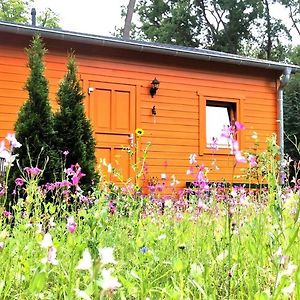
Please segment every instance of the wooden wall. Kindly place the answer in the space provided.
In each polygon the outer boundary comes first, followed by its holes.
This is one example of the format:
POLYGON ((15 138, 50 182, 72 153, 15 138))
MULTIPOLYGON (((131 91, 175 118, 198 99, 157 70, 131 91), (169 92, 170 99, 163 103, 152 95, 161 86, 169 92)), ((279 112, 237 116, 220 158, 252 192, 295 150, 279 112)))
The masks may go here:
MULTIPOLYGON (((250 149, 254 146, 253 132, 257 133, 260 143, 260 150, 265 149, 265 141, 272 133, 277 131, 276 114, 277 80, 279 75, 275 72, 233 65, 201 61, 143 53, 134 53, 120 49, 111 49, 89 45, 84 45, 59 41, 45 40, 48 52, 45 58, 46 68, 46 75, 50 84, 50 97, 53 108, 57 110, 56 95, 57 87, 65 72, 67 52, 71 49, 75 50, 79 73, 86 96, 85 101, 88 115, 90 115, 90 97, 86 92, 93 82, 129 85, 135 88, 136 106, 131 118, 135 118, 136 128, 143 128, 146 134, 141 138, 142 148, 149 140, 152 144, 147 161, 148 168, 150 175, 160 177, 160 173, 167 173, 169 178, 174 173, 180 182, 180 186, 185 186, 185 182, 194 180, 190 175, 186 175, 186 171, 189 166, 188 157, 192 153, 199 155, 197 160, 211 169, 209 176, 211 180, 231 179, 233 170, 233 158, 229 150, 217 151, 214 155, 205 145, 205 99, 232 99, 238 103, 238 118, 246 127, 239 137, 242 150, 250 149), (152 99, 149 93, 150 84, 156 76, 160 82, 160 86, 156 96, 152 99), (152 105, 156 106, 157 114, 155 122, 151 113, 152 105), (216 170, 211 164, 215 158, 220 170, 216 170)), ((0 138, 4 138, 8 132, 12 132, 19 108, 27 98, 27 94, 24 88, 28 72, 24 50, 29 44, 29 37, 8 35, 1 34, 0 41, 0 138)), ((241 172, 240 168, 236 168, 235 175, 241 172)))

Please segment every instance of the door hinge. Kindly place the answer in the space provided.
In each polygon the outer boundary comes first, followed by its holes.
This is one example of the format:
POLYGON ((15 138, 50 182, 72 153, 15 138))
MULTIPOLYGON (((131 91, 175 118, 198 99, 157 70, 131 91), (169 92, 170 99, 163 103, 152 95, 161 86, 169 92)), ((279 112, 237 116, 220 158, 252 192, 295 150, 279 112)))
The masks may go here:
POLYGON ((88 94, 90 95, 93 91, 94 93, 94 88, 93 87, 89 87, 88 90, 88 94))

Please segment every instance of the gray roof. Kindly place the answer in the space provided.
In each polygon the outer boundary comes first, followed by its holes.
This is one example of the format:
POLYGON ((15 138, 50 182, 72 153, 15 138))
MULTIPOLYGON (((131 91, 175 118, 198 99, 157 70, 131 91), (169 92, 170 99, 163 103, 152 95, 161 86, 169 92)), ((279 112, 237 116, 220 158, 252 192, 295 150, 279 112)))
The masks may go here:
POLYGON ((144 52, 162 54, 172 56, 183 57, 197 60, 219 62, 238 65, 242 65, 252 67, 275 70, 283 72, 287 68, 291 68, 293 73, 300 72, 300 66, 265 60, 258 59, 237 55, 205 49, 193 48, 167 44, 148 42, 110 37, 96 35, 62 30, 58 29, 52 29, 27 25, 6 22, 0 21, 0 32, 4 32, 31 36, 35 33, 39 33, 42 37, 73 42, 77 42, 122 49, 126 49, 139 52, 144 52))

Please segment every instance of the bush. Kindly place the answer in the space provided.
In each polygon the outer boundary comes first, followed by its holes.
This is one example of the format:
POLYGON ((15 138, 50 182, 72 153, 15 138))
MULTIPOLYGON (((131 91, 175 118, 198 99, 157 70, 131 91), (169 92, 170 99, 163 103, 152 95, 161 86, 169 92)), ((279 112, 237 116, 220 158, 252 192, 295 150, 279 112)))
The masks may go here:
POLYGON ((60 106, 60 110, 55 114, 55 127, 57 132, 58 144, 57 148, 59 149, 61 153, 68 153, 66 156, 66 166, 69 167, 77 163, 81 166, 82 171, 85 175, 82 179, 82 186, 84 190, 88 190, 93 182, 98 183, 98 176, 95 171, 96 158, 95 157, 95 140, 93 136, 92 128, 90 122, 85 115, 83 103, 84 96, 78 79, 76 74, 77 70, 74 55, 70 54, 68 61, 68 70, 60 86, 57 94, 58 98, 58 102, 60 106))
MULTIPOLYGON (((54 149, 56 142, 55 143, 54 121, 48 96, 48 82, 44 75, 44 65, 43 58, 46 52, 42 40, 39 36, 34 36, 29 47, 26 51, 28 56, 28 65, 30 72, 25 88, 28 92, 28 99, 21 108, 15 125, 16 139, 24 146, 17 149, 18 161, 21 168, 40 165, 42 167, 48 161, 46 169, 41 178, 42 182, 48 182, 54 180, 57 172, 57 168, 59 159, 56 150, 54 149)), ((12 181, 20 173, 16 165, 12 170, 12 181)))

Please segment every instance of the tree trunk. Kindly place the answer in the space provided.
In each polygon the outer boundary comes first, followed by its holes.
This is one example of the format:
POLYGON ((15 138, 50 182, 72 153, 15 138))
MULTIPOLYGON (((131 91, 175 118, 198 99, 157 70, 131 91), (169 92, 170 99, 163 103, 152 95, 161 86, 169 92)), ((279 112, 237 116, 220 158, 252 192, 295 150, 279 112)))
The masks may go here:
POLYGON ((128 4, 126 16, 125 21, 123 32, 123 38, 129 38, 130 36, 130 32, 132 20, 132 18, 134 11, 135 4, 136 0, 129 0, 129 4, 128 4))

